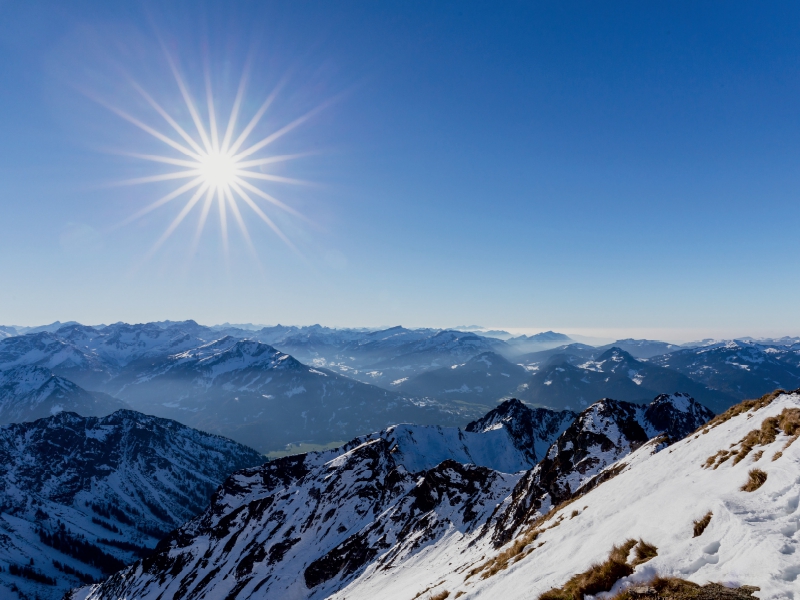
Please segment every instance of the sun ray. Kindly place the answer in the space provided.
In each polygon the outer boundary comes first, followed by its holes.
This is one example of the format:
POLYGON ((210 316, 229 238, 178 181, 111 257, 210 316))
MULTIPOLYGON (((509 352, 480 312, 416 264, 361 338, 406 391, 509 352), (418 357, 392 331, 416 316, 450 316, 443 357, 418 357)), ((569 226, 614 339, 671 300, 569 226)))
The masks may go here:
POLYGON ((130 79, 131 84, 144 98, 167 122, 198 154, 202 154, 203 150, 199 144, 163 109, 136 81, 130 79))
POLYGON ((192 170, 175 172, 152 176, 128 179, 117 182, 111 185, 118 186, 137 185, 147 183, 149 183, 194 177, 202 175, 201 169, 194 169, 192 170))
POLYGON ((233 183, 231 186, 237 193, 250 207, 273 231, 285 243, 294 251, 299 254, 299 252, 293 243, 261 209, 240 187, 233 183))
POLYGON ((192 161, 174 158, 166 156, 136 153, 121 151, 109 151, 110 153, 137 158, 144 160, 166 164, 196 168, 198 164, 197 161, 192 161))
POLYGON ((258 151, 281 137, 306 121, 326 107, 328 103, 325 103, 313 109, 272 134, 264 138, 260 141, 234 156, 234 160, 238 161, 258 151))
POLYGON ((305 181, 286 177, 268 174, 242 170, 237 168, 235 174, 240 177, 251 178, 288 184, 301 185, 310 185, 310 183, 305 181))
POLYGON ((207 152, 211 153, 213 149, 200 117, 190 93, 171 55, 164 45, 163 50, 183 98, 207 152))
POLYGON ((245 223, 240 212, 237 204, 232 194, 230 187, 229 186, 224 189, 230 207, 235 219, 250 250, 257 259, 257 253, 245 223))
POLYGON ((211 82, 210 71, 207 58, 206 56, 204 67, 204 71, 206 88, 206 97, 209 116, 209 126, 211 137, 211 145, 214 152, 219 153, 219 146, 218 131, 211 82))
POLYGON ((221 186, 217 190, 217 199, 220 221, 221 232, 224 252, 227 261, 229 251, 228 244, 227 219, 226 208, 226 201, 221 186))
POLYGON ((237 168, 242 169, 280 162, 283 162, 308 156, 312 153, 295 153, 297 154, 279 155, 273 156, 249 161, 239 162, 236 163, 237 168))
POLYGON ((200 237, 205 226, 209 212, 213 202, 214 190, 209 187, 201 211, 200 217, 198 223, 192 242, 190 249, 190 256, 194 255, 199 244, 200 237))
POLYGON ((182 153, 199 161, 200 156, 188 148, 170 138, 125 112, 95 96, 91 94, 84 92, 87 96, 117 115, 127 121, 151 135, 182 153))
POLYGON ((237 177, 231 185, 235 188, 235 184, 238 184, 283 210, 297 217, 308 220, 304 215, 253 185, 246 181, 237 177))
POLYGON ((221 152, 226 153, 228 152, 228 147, 234 130, 244 93, 245 88, 248 80, 250 66, 249 60, 243 72, 231 112, 221 148, 221 152))
POLYGON ((116 227, 120 227, 131 223, 159 207, 165 204, 196 187, 203 184, 203 177, 199 177, 180 187, 159 199, 127 218, 116 227))
POLYGON ((267 98, 255 114, 228 151, 231 154, 235 154, 239 148, 244 142, 263 116, 267 109, 272 103, 280 90, 281 84, 279 84, 267 98))
POLYGON ((159 239, 153 246, 147 256, 152 256, 159 248, 171 235, 189 213, 202 195, 206 188, 206 184, 202 185, 189 200, 181 211, 172 222, 159 239))

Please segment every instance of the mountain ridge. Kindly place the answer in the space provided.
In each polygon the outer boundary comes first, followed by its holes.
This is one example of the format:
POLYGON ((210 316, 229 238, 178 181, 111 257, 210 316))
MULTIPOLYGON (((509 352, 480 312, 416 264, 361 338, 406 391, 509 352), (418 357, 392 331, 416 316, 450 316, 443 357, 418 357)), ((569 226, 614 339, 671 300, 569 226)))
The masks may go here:
MULTIPOLYGON (((560 482, 578 473, 576 465, 568 472, 556 470, 551 457, 549 470, 540 468, 513 473, 503 473, 487 467, 458 461, 456 456, 438 455, 412 473, 393 429, 355 440, 341 449, 284 458, 233 475, 220 489, 208 510, 161 542, 156 553, 101 584, 71 593, 74 600, 106 600, 119 597, 155 598, 161 595, 180 595, 255 598, 278 594, 284 597, 323 598, 342 594, 366 572, 391 573, 427 549, 452 538, 491 547, 491 531, 517 530, 522 524, 504 517, 515 513, 541 485, 519 487, 532 471, 560 473, 560 482)), ((489 436, 508 428, 504 417, 524 413, 524 404, 510 401, 474 426, 473 436, 489 436)), ((586 424, 595 423, 584 412, 549 446, 563 456, 570 452, 566 444, 588 434, 568 435, 570 428, 601 435, 586 424)), ((616 409, 605 431, 621 413, 634 424, 643 419, 646 408, 622 402, 604 401, 616 409)), ((610 441, 619 445, 620 452, 606 452, 606 460, 596 462, 580 476, 590 478, 632 447, 630 442, 610 441)), ((661 404, 674 403, 678 412, 687 413, 688 398, 660 399, 661 404)), ((638 433, 630 438, 635 443, 648 436, 638 424, 638 433)), ((423 444, 415 450, 420 456, 430 456, 429 447, 423 444)), ((522 511, 523 523, 531 511, 522 511)))

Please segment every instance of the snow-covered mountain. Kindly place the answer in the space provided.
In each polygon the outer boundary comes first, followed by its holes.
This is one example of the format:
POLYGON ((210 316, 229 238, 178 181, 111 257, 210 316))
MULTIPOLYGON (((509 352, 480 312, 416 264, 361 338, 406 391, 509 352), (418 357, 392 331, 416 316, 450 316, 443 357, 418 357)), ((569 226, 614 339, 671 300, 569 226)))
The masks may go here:
POLYGON ((0 371, 18 365, 35 365, 45 367, 89 390, 102 390, 126 366, 136 362, 165 356, 201 345, 212 339, 218 339, 219 334, 192 321, 187 321, 163 327, 155 324, 131 325, 120 323, 98 328, 75 324, 64 325, 55 331, 46 330, 0 340, 0 371))
POLYGON ((504 402, 479 419, 468 424, 465 428, 465 432, 478 433, 486 433, 502 429, 507 432, 513 445, 526 456, 532 467, 544 457, 549 447, 562 432, 570 425, 577 415, 570 410, 556 411, 540 408, 532 408, 515 399, 511 399, 504 402))
POLYGON ((113 368, 91 351, 83 350, 52 332, 45 331, 19 336, 10 337, 0 340, 0 371, 19 366, 38 366, 43 367, 88 389, 97 390, 100 382, 106 381, 113 376, 113 368))
POLYGON ((670 353, 681 349, 681 346, 660 341, 655 340, 626 338, 618 340, 605 346, 601 346, 597 348, 598 353, 615 347, 625 351, 635 358, 643 358, 645 359, 670 353))
POLYGON ((800 363, 797 359, 800 349, 792 346, 764 345, 758 343, 734 340, 714 344, 698 348, 685 349, 652 359, 653 364, 679 372, 711 389, 717 390, 739 400, 746 398, 758 397, 776 388, 794 389, 800 386, 800 363))
POLYGON ((527 383, 527 388, 519 390, 519 397, 531 403, 556 409, 567 408, 581 408, 604 396, 635 402, 643 402, 661 393, 686 392, 711 409, 720 412, 735 403, 735 399, 725 393, 712 389, 682 374, 646 361, 638 360, 619 348, 611 348, 592 359, 586 360, 563 354, 557 354, 538 366, 527 383))
POLYGON ((260 454, 233 441, 185 427, 176 422, 124 410, 102 418, 86 418, 66 412, 30 423, 8 425, 0 429, 0 593, 2 598, 60 598, 65 591, 82 583, 100 579, 143 556, 169 531, 202 511, 221 482, 234 470, 261 464, 264 460, 260 454))
POLYGON ((416 396, 442 398, 449 398, 492 406, 499 400, 512 397, 517 393, 518 389, 531 375, 524 367, 509 361, 495 352, 485 352, 473 357, 463 363, 428 371, 410 378, 403 378, 395 383, 392 388, 404 393, 416 396))
POLYGON ((9 326, 0 326, 0 339, 3 339, 7 337, 11 337, 16 336, 20 334, 15 327, 9 326))
POLYGON ((345 343, 331 345, 323 348, 320 344, 305 347, 297 336, 275 344, 277 348, 295 355, 301 360, 317 366, 323 366, 358 380, 388 388, 393 383, 431 370, 463 363, 470 358, 485 352, 501 352, 509 349, 502 340, 463 331, 422 329, 410 330, 399 326, 385 330, 370 332, 351 332, 353 339, 345 343))
MULTIPOLYGON (((74 591, 71 600, 153 599, 171 597, 214 598, 411 598, 448 597, 439 592, 478 594, 485 583, 482 566, 506 552, 509 543, 526 534, 526 526, 563 498, 571 498, 592 486, 599 489, 613 481, 610 475, 602 485, 604 468, 642 448, 650 454, 670 442, 666 435, 648 444, 648 437, 668 430, 682 436, 704 423, 711 414, 686 396, 662 396, 647 407, 609 400, 600 401, 576 417, 565 431, 539 423, 555 440, 534 469, 514 472, 524 455, 518 449, 537 445, 514 439, 516 432, 531 430, 515 420, 535 416, 519 402, 509 401, 472 426, 473 431, 401 426, 359 438, 337 450, 288 457, 232 475, 215 496, 210 508, 162 541, 154 554, 98 585, 74 591)), ((562 556, 558 566, 563 574, 591 553, 586 548, 570 561, 562 556)), ((519 586, 508 598, 531 598, 531 586, 519 586)), ((552 422, 566 423, 548 411, 537 413, 552 422)), ((528 561, 535 578, 537 562, 528 561)), ((554 578, 551 566, 543 574, 554 578)), ((619 495, 612 504, 619 511, 619 495)), ((607 551, 604 542, 595 551, 607 551)))
POLYGON ((397 393, 346 378, 326 369, 310 367, 268 345, 253 341, 226 337, 205 345, 158 360, 145 370, 137 363, 113 380, 112 393, 127 402, 136 410, 178 420, 191 426, 228 436, 261 451, 280 450, 287 444, 301 442, 323 444, 349 439, 365 431, 377 430, 394 423, 411 422, 426 424, 459 424, 483 412, 475 408, 451 409, 436 402, 410 399, 397 393))
POLYGON ((101 392, 88 392, 69 380, 54 375, 50 370, 43 367, 24 365, 0 371, 0 424, 35 420, 65 411, 73 412, 87 416, 105 416, 121 408, 128 408, 125 403, 101 392))
POLYGON ((528 336, 524 335, 508 338, 506 342, 508 349, 507 356, 514 357, 532 352, 541 351, 564 345, 574 341, 568 335, 551 331, 548 331, 528 336))
POLYGON ((596 347, 578 343, 571 343, 573 344, 561 345, 551 349, 532 352, 515 358, 516 362, 533 371, 556 356, 562 355, 567 358, 570 362, 578 362, 582 363, 592 358, 598 354, 596 347))

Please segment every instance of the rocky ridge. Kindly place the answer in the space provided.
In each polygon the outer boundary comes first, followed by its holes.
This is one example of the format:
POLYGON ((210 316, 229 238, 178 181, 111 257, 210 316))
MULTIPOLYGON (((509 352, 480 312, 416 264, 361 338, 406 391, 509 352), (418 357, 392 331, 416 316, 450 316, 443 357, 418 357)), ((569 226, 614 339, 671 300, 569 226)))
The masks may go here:
MULTIPOLYGON (((645 415, 647 408, 604 399, 577 416, 563 433, 554 423, 567 422, 545 412, 535 413, 517 401, 510 401, 474 424, 471 432, 432 433, 436 428, 397 427, 357 439, 340 449, 285 458, 234 474, 219 490, 208 509, 164 540, 153 555, 97 586, 74 592, 72 599, 110 600, 118 597, 155 598, 235 597, 244 599, 271 596, 324 599, 356 584, 365 573, 392 572, 434 547, 474 545, 494 549, 561 498, 575 491, 609 465, 647 442, 649 433, 660 433, 645 415), (545 417, 540 430, 553 432, 550 448, 534 469, 507 473, 496 469, 511 452, 524 457, 536 456, 536 438, 531 444, 530 431, 514 421, 533 417, 545 417), (483 453, 483 464, 464 460, 494 445, 489 441, 503 431, 507 453, 483 453), (461 456, 456 446, 424 440, 461 439, 461 456)), ((686 413, 696 405, 685 398, 659 399, 661 417, 669 404, 675 404, 674 430, 687 427, 686 413)))
POLYGON ((29 423, 16 424, 0 427, 0 596, 15 592, 19 598, 60 598, 66 590, 89 581, 100 580, 145 555, 171 530, 202 511, 219 485, 234 471, 263 463, 263 456, 230 440, 191 429, 175 422, 122 409, 104 418, 84 417, 65 412, 29 423))

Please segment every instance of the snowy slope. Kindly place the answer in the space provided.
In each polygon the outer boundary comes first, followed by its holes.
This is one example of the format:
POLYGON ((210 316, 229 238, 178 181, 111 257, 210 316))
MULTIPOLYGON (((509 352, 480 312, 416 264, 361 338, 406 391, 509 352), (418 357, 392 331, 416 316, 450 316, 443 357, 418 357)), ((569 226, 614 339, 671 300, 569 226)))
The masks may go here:
MULTIPOLYGON (((554 443, 543 462, 529 472, 508 473, 488 467, 516 468, 509 457, 522 455, 513 440, 513 414, 522 414, 519 403, 507 403, 504 414, 491 414, 472 432, 401 426, 358 439, 340 449, 285 458, 233 475, 216 496, 209 510, 165 539, 153 555, 97 586, 74 592, 74 600, 151 599, 188 595, 199 598, 409 598, 457 570, 462 581, 464 568, 498 551, 503 531, 518 532, 528 519, 546 508, 540 497, 551 493, 544 481, 564 489, 587 481, 609 464, 647 441, 646 429, 653 429, 643 407, 606 400, 579 415, 554 443), (500 452, 501 433, 505 433, 506 451, 500 452), (523 483, 534 472, 537 485, 523 483)), ((661 416, 669 405, 682 420, 696 408, 684 396, 659 399, 661 416)), ((671 426, 681 428, 678 419, 671 426)))
POLYGON ((88 416, 104 416, 128 405, 102 392, 88 392, 70 381, 54 375, 51 371, 43 367, 26 365, 11 368, 0 372, 0 424, 28 421, 46 417, 64 411, 69 411, 88 416))
POLYGON ((534 598, 548 589, 563 585, 569 577, 606 558, 612 546, 630 538, 643 539, 658 547, 658 557, 637 568, 633 575, 617 585, 647 580, 655 574, 675 576, 699 583, 718 581, 731 586, 752 585, 762 588, 754 595, 763 599, 797 599, 800 595, 800 563, 796 552, 800 539, 800 443, 784 448, 790 438, 780 433, 774 442, 755 449, 764 452, 759 459, 755 451, 737 465, 728 460, 716 469, 704 467, 709 456, 738 442, 770 416, 779 415, 784 409, 800 410, 800 395, 783 395, 764 408, 739 415, 716 427, 683 440, 657 453, 657 444, 647 444, 615 465, 621 472, 562 509, 553 512, 547 522, 538 524, 542 533, 506 567, 494 575, 465 578, 465 571, 483 562, 493 551, 478 533, 458 540, 430 546, 390 573, 371 568, 332 598, 366 598, 405 599, 421 590, 464 592, 463 598, 502 598, 510 600, 534 598), (768 473, 765 485, 752 493, 740 490, 754 465, 768 473), (714 513, 705 532, 693 538, 693 523, 709 512, 714 513), (772 457, 781 450, 783 455, 773 462, 772 457))
POLYGON ((0 598, 16 598, 11 586, 15 586, 30 597, 60 598, 66 590, 79 584, 81 575, 97 580, 138 558, 170 530, 202 510, 218 485, 234 470, 264 462, 259 453, 223 438, 193 430, 177 423, 128 411, 119 411, 105 418, 84 418, 68 412, 31 423, 15 424, 0 428, 0 563, 0 598), (31 559, 37 572, 55 580, 53 585, 37 583, 9 572, 11 565, 30 565, 31 559), (60 571, 52 561, 62 564, 60 571))

